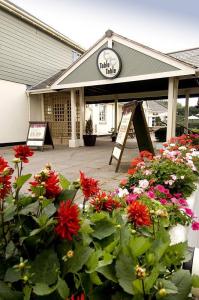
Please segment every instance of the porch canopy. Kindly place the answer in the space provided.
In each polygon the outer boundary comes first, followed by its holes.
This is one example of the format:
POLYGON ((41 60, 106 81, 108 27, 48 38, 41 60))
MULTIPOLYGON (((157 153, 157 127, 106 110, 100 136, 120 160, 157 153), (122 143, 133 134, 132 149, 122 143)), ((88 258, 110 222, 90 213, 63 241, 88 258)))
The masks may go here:
POLYGON ((58 73, 28 90, 28 95, 48 93, 59 93, 65 91, 69 91, 71 96, 71 123, 72 131, 69 146, 74 147, 82 144, 82 139, 84 123, 85 104, 90 103, 106 103, 115 102, 116 111, 119 100, 124 102, 136 99, 148 100, 161 99, 168 99, 168 107, 167 140, 175 135, 177 98, 182 97, 186 98, 186 117, 188 120, 188 105, 189 97, 199 97, 199 83, 198 79, 199 73, 199 62, 194 55, 195 51, 199 49, 192 49, 169 54, 165 54, 152 49, 119 35, 109 29, 102 38, 73 64, 67 69, 60 70, 58 73), (80 135, 77 139, 76 128, 77 110, 76 105, 76 101, 79 96, 80 104, 80 135))

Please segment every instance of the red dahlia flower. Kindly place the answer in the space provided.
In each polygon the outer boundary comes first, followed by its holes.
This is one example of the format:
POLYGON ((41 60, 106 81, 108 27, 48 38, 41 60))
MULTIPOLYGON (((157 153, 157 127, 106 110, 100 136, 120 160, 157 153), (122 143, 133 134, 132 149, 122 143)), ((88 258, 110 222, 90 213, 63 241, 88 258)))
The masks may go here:
POLYGON ((11 181, 11 175, 13 172, 13 171, 9 166, 7 162, 7 161, 4 160, 3 157, 0 156, 0 199, 2 199, 10 192, 11 188, 11 184, 10 179, 11 181))
POLYGON ((115 199, 110 195, 108 195, 104 192, 100 192, 102 193, 98 193, 90 202, 90 203, 94 208, 97 212, 104 211, 112 212, 115 209, 121 207, 121 203, 115 199))
POLYGON ((84 173, 80 171, 80 185, 85 198, 87 199, 92 196, 96 195, 99 191, 98 181, 93 178, 86 177, 84 173))
POLYGON ((55 171, 48 170, 48 172, 46 173, 42 172, 36 175, 35 177, 35 181, 29 183, 33 187, 41 186, 41 185, 45 188, 45 192, 44 196, 47 198, 56 198, 61 192, 62 191, 59 184, 59 178, 55 171))
POLYGON ((20 158, 24 163, 28 163, 29 161, 27 157, 31 157, 32 156, 34 152, 29 148, 29 146, 24 145, 20 145, 13 148, 13 149, 15 152, 15 156, 16 158, 20 158))
POLYGON ((135 225, 136 227, 139 226, 149 226, 151 225, 151 221, 148 207, 146 205, 142 204, 138 201, 133 201, 128 207, 127 209, 128 213, 128 217, 129 221, 135 225))
POLYGON ((58 218, 58 223, 56 227, 55 228, 56 233, 63 239, 66 239, 70 241, 72 240, 73 235, 77 235, 80 228, 79 209, 77 205, 72 203, 69 199, 68 201, 64 202, 65 201, 61 202, 58 211, 58 215, 57 220, 58 218))

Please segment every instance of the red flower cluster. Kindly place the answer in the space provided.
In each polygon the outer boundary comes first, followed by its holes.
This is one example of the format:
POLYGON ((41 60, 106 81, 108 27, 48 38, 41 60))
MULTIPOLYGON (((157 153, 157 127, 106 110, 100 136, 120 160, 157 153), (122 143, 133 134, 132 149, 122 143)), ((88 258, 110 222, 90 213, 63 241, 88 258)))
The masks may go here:
POLYGON ((149 211, 147 206, 143 204, 142 204, 138 201, 135 200, 129 205, 127 209, 128 213, 128 218, 130 222, 134 224, 134 226, 149 226, 151 225, 151 221, 149 211))
POLYGON ((88 199, 88 198, 93 196, 97 194, 99 191, 98 181, 93 178, 86 177, 84 173, 80 171, 80 185, 85 198, 88 199))
POLYGON ((56 227, 55 228, 56 233, 63 239, 67 239, 67 240, 71 241, 73 237, 73 235, 77 235, 80 228, 79 209, 77 205, 72 203, 69 199, 68 201, 64 202, 65 201, 61 202, 58 211, 58 215, 57 220, 58 218, 58 223, 56 227))
POLYGON ((85 300, 85 296, 84 293, 80 293, 82 294, 75 296, 76 295, 72 295, 70 299, 67 298, 66 300, 85 300))
POLYGON ((140 156, 142 159, 147 158, 148 160, 152 160, 153 158, 153 154, 150 152, 146 150, 140 152, 140 156))
POLYGON ((15 156, 16 158, 20 158, 22 162, 27 163, 29 162, 28 157, 31 157, 32 156, 34 152, 29 148, 29 146, 24 145, 20 145, 13 148, 13 149, 15 152, 15 156))
POLYGON ((12 172, 13 174, 13 169, 9 167, 8 163, 0 156, 0 199, 2 199, 10 192, 11 186, 11 181, 10 183, 12 172))
POLYGON ((91 200, 90 203, 94 208, 97 212, 104 211, 112 212, 113 210, 121 207, 121 203, 112 197, 110 194, 108 196, 105 192, 101 192, 96 195, 96 197, 91 200))
POLYGON ((45 189, 44 197, 45 195, 45 197, 50 199, 55 198, 60 194, 62 190, 59 183, 59 178, 57 174, 53 171, 49 169, 45 169, 47 170, 42 171, 38 174, 34 176, 35 180, 36 181, 30 182, 30 185, 33 187, 37 187, 42 185, 45 189))

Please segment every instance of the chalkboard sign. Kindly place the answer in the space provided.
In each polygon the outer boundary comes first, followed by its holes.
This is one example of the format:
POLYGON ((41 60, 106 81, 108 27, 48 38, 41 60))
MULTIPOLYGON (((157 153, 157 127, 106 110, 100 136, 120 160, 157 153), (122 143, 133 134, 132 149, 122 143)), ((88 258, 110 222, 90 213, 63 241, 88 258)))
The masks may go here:
POLYGON ((115 172, 119 172, 118 171, 123 153, 132 122, 134 127, 136 137, 138 145, 140 151, 145 150, 147 150, 153 154, 154 154, 154 151, 147 124, 142 106, 142 101, 132 101, 132 102, 125 104, 123 108, 123 112, 121 120, 115 145, 114 146, 109 163, 110 166, 113 158, 117 160, 117 164, 115 172))
POLYGON ((53 148, 54 150, 54 146, 50 131, 49 127, 47 122, 29 122, 29 128, 28 133, 27 140, 26 144, 31 147, 41 147, 41 148, 43 152, 44 145, 51 145, 53 148))

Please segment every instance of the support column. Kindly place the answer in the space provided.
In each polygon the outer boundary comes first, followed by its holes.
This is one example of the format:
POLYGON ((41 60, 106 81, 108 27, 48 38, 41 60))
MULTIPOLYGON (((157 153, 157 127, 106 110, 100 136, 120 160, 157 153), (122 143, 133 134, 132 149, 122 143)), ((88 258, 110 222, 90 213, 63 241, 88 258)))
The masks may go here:
POLYGON ((114 109, 115 113, 114 120, 115 121, 114 124, 114 132, 117 133, 118 127, 118 100, 115 100, 115 111, 114 109))
POLYGON ((184 125, 187 129, 188 127, 188 123, 189 119, 188 121, 189 113, 189 93, 186 94, 185 105, 185 114, 184 125))
POLYGON ((169 78, 168 95, 168 109, 167 128, 167 141, 171 139, 169 138, 175 137, 176 133, 176 114, 177 106, 178 88, 178 81, 180 81, 176 78, 169 78))
POLYGON ((44 96, 45 95, 41 94, 41 111, 42 121, 45 121, 45 117, 44 108, 44 96))
POLYGON ((76 134, 76 121, 77 117, 76 108, 76 93, 75 89, 71 89, 71 140, 69 140, 69 147, 78 147, 79 145, 76 134))
POLYGON ((84 92, 84 88, 80 88, 79 92, 80 102, 80 135, 79 146, 84 146, 83 136, 85 128, 85 105, 84 92))

